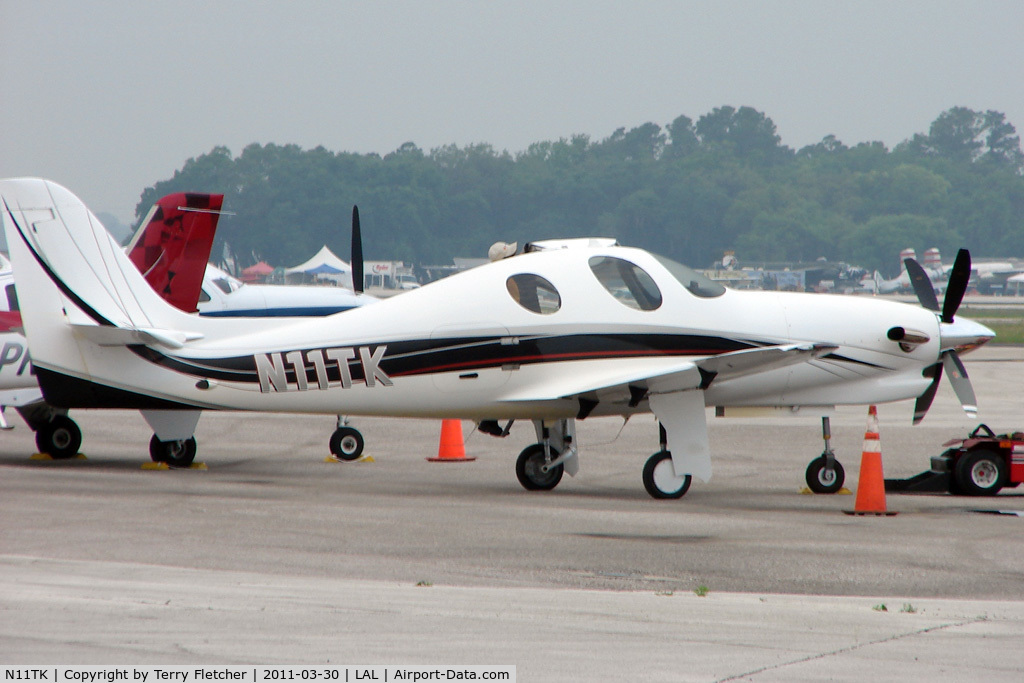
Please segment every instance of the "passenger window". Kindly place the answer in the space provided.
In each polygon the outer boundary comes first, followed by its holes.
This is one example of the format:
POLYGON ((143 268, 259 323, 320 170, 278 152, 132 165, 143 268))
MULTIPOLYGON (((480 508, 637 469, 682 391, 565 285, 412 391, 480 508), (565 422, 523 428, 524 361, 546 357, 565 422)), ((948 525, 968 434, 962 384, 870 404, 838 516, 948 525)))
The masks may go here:
POLYGON ((660 307, 662 300, 660 291, 654 281, 647 272, 630 262, 619 258, 596 256, 588 260, 591 270, 605 289, 620 303, 637 310, 651 311, 660 307))
POLYGON ((538 314, 551 314, 557 312, 560 308, 561 303, 559 293, 551 283, 543 277, 533 274, 517 274, 508 278, 506 284, 507 289, 511 297, 524 308, 538 314))

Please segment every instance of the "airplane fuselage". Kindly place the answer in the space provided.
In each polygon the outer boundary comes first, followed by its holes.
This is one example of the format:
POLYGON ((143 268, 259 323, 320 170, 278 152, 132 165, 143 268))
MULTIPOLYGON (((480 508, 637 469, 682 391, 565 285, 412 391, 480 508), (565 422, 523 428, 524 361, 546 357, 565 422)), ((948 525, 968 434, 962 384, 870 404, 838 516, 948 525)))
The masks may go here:
MULTIPOLYGON (((669 359, 694 360, 729 352, 788 343, 824 343, 837 346, 833 352, 812 361, 709 384, 704 394, 707 405, 834 405, 841 386, 842 403, 875 403, 916 397, 929 385, 921 370, 937 361, 939 330, 935 314, 915 306, 882 300, 828 295, 725 290, 713 296, 694 294, 655 257, 640 250, 617 248, 606 250, 579 249, 523 255, 460 274, 369 307, 334 316, 225 334, 225 321, 189 321, 205 337, 176 350, 137 346, 131 356, 106 354, 102 347, 82 346, 92 377, 110 386, 108 405, 133 402, 116 391, 143 383, 162 399, 181 407, 484 419, 503 417, 564 417, 578 414, 577 400, 538 396, 537 387, 562 384, 563 378, 653 373, 669 359), (648 273, 660 299, 660 304, 637 309, 601 284, 589 263, 606 258, 622 259, 648 273), (551 286, 558 299, 557 309, 538 313, 517 302, 506 283, 520 276, 539 276, 551 286), (886 336, 893 326, 922 331, 930 340, 906 350, 886 336)), ((626 414, 647 409, 645 400, 631 406, 623 396, 600 396, 591 414, 626 414)), ((59 391, 60 380, 44 373, 47 396, 71 403, 70 392, 59 391)))

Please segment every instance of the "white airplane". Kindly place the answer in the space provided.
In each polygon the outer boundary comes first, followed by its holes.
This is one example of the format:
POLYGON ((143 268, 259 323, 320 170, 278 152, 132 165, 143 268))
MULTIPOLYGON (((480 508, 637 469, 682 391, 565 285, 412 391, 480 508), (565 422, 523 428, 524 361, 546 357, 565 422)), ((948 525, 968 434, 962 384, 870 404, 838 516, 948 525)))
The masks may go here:
POLYGON ((245 284, 208 262, 217 223, 216 217, 221 214, 223 195, 177 193, 163 198, 153 206, 126 248, 130 258, 154 289, 162 294, 168 302, 187 312, 199 311, 199 315, 221 317, 317 317, 345 311, 378 300, 362 292, 361 242, 357 213, 353 213, 353 273, 360 272, 354 290, 333 287, 245 284), (207 214, 212 220, 199 220, 207 214))
MULTIPOLYGON (((885 294, 912 289, 911 277, 906 266, 907 259, 916 261, 916 253, 914 249, 908 248, 900 252, 899 259, 901 272, 897 277, 887 281, 880 272, 875 271, 872 278, 865 278, 862 282, 863 288, 878 294, 885 294)), ((933 247, 926 250, 924 264, 919 264, 927 274, 932 283, 939 288, 945 285, 948 272, 952 266, 946 266, 942 264, 939 250, 933 247)))
MULTIPOLYGON (((153 205, 126 249, 129 257, 150 284, 165 300, 184 311, 214 316, 267 316, 298 317, 333 314, 376 301, 375 297, 342 288, 274 285, 245 285, 208 262, 224 196, 196 193, 175 193, 162 198, 153 205)), ((35 434, 37 449, 58 459, 71 457, 77 453, 82 441, 81 430, 64 409, 56 408, 44 401, 36 379, 22 326, 13 273, 7 259, 0 256, 0 287, 5 295, 0 301, 0 428, 9 429, 3 414, 5 406, 15 407, 35 434)), ((363 449, 363 436, 340 415, 338 428, 330 441, 330 448, 339 458, 355 459, 363 449)), ((353 215, 353 253, 361 259, 357 215, 353 215)))
MULTIPOLYGON (((63 407, 139 407, 164 447, 195 454, 194 430, 203 409, 533 421, 539 441, 519 454, 515 470, 525 489, 550 489, 579 468, 574 421, 600 416, 653 412, 663 428, 662 446, 643 467, 644 486, 654 498, 676 498, 686 493, 693 475, 705 481, 712 475, 705 407, 760 406, 830 408, 836 404, 870 404, 916 398, 917 420, 927 411, 945 365, 965 410, 976 411, 974 394, 958 355, 992 339, 994 332, 968 319, 953 319, 969 275, 969 255, 962 251, 941 312, 932 290, 923 307, 882 300, 828 295, 730 291, 684 266, 641 250, 616 246, 586 246, 533 250, 458 274, 370 306, 319 319, 214 319, 190 316, 167 304, 149 287, 108 233, 78 198, 60 185, 40 179, 0 180, 3 220, 22 299, 23 317, 41 387, 48 401, 63 407)), ((828 490, 843 478, 840 465, 824 455, 810 464, 807 477, 828 490)))

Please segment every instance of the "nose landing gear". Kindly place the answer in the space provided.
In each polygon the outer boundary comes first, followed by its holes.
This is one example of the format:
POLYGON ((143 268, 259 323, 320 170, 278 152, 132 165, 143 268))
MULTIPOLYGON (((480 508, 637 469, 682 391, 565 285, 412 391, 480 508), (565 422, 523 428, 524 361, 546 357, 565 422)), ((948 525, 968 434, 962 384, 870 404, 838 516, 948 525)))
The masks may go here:
POLYGON ((805 477, 807 484, 811 491, 817 494, 835 494, 841 490, 845 482, 845 472, 842 465, 835 459, 835 455, 830 446, 830 420, 829 416, 822 416, 822 429, 825 446, 822 455, 811 461, 807 468, 805 477))

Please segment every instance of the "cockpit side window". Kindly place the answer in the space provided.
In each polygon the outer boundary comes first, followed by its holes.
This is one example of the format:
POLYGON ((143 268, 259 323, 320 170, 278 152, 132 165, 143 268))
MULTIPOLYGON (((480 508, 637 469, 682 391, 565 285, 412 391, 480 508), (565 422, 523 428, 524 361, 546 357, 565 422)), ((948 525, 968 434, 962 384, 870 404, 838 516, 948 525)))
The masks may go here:
POLYGON ((557 312, 561 305, 560 295, 553 285, 543 277, 533 274, 517 274, 508 278, 506 282, 507 289, 511 297, 523 307, 535 313, 547 315, 557 312))
POLYGON ((226 278, 218 278, 212 281, 220 290, 226 294, 232 293, 236 288, 230 280, 226 278))
POLYGON ((20 308, 15 287, 13 283, 5 286, 7 300, 9 305, 8 311, 19 311, 20 308))
POLYGON ((603 287, 620 303, 636 310, 651 311, 660 307, 662 303, 662 295, 656 284, 649 274, 638 266, 624 259, 602 256, 596 256, 589 259, 590 268, 603 287))
POLYGON ((661 264, 694 295, 703 298, 712 298, 720 296, 725 293, 726 289, 723 285, 688 267, 661 256, 653 255, 661 264))
POLYGON ((211 301, 211 298, 209 294, 206 290, 201 288, 199 298, 197 302, 202 303, 211 301))

